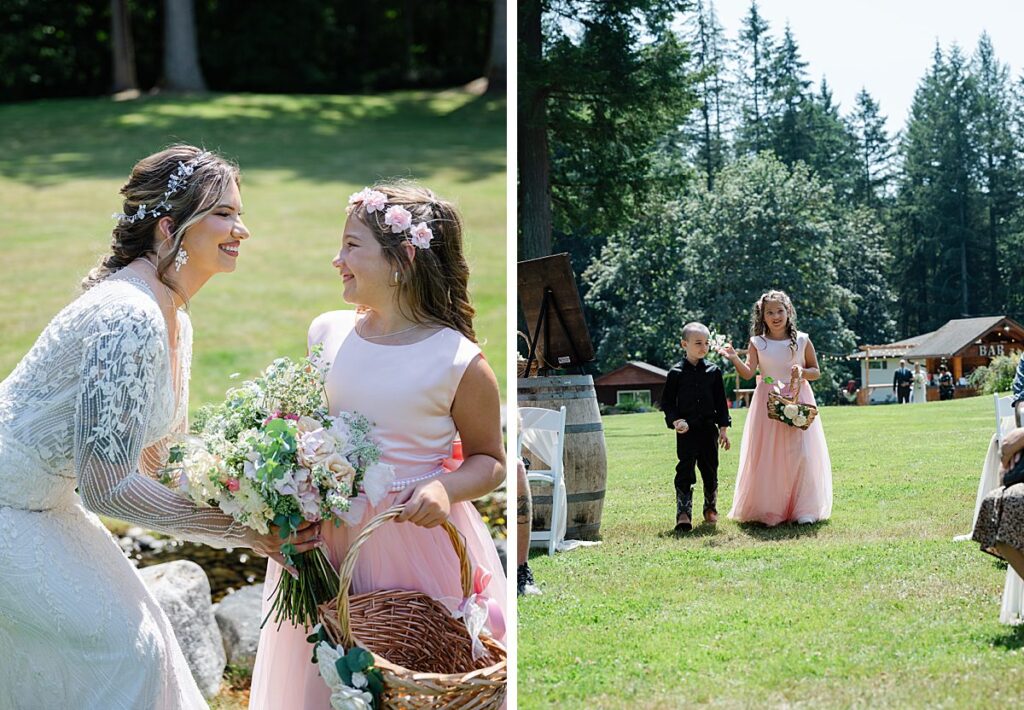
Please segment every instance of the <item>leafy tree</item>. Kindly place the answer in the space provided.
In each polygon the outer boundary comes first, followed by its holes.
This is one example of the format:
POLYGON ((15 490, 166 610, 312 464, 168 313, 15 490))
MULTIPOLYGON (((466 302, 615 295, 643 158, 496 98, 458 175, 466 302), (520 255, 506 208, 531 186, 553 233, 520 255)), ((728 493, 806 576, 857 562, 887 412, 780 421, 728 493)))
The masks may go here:
POLYGON ((756 1, 752 1, 750 9, 743 22, 737 43, 737 72, 738 122, 735 150, 739 153, 756 153, 770 148, 768 122, 771 118, 770 101, 773 91, 772 68, 775 51, 774 42, 769 32, 769 25, 760 13, 756 1))
POLYGON ((520 256, 527 259, 562 249, 570 251, 581 269, 597 254, 607 235, 634 219, 636 206, 660 186, 652 169, 665 136, 693 106, 692 77, 687 68, 688 55, 668 25, 673 13, 684 5, 678 0, 620 0, 598 3, 570 0, 524 3, 530 23, 521 26, 520 167, 520 256), (551 220, 546 220, 544 175, 550 178, 551 220), (538 48, 538 21, 543 27, 543 45, 538 48))
POLYGON ((894 173, 895 150, 886 128, 886 117, 881 114, 879 105, 865 88, 856 95, 854 108, 847 120, 856 145, 857 170, 853 182, 854 198, 858 203, 879 209, 888 196, 894 173))

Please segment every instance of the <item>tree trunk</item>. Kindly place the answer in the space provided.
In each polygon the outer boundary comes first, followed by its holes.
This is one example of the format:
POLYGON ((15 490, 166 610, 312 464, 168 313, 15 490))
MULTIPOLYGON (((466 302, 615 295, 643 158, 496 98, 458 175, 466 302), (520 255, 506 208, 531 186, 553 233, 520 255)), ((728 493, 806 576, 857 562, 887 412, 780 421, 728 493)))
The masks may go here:
POLYGON ((111 0, 110 6, 112 30, 111 34, 112 44, 113 82, 111 89, 112 94, 130 90, 137 91, 138 86, 135 63, 135 54, 127 4, 127 0, 111 0))
POLYGON ((507 85, 507 0, 493 0, 493 15, 490 54, 486 73, 488 94, 505 94, 507 85))
POLYGON ((164 88, 169 91, 196 92, 206 92, 206 86, 199 63, 194 16, 193 0, 165 0, 164 47, 164 88))
POLYGON ((520 54, 522 63, 519 75, 524 79, 518 90, 518 138, 520 258, 529 259, 550 255, 552 250, 552 228, 546 102, 547 87, 540 85, 536 78, 542 57, 541 0, 520 0, 519 6, 521 47, 520 54))

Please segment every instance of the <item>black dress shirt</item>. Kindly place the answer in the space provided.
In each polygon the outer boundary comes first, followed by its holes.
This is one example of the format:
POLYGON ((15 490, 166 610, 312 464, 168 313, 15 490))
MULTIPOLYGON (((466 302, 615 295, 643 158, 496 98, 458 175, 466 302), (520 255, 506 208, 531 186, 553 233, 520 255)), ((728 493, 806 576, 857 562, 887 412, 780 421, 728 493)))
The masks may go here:
POLYGON ((731 427, 731 419, 727 407, 722 372, 717 366, 702 359, 695 366, 685 359, 673 367, 669 372, 662 398, 662 407, 668 427, 673 428, 673 422, 681 418, 692 424, 700 422, 714 422, 720 427, 731 427))

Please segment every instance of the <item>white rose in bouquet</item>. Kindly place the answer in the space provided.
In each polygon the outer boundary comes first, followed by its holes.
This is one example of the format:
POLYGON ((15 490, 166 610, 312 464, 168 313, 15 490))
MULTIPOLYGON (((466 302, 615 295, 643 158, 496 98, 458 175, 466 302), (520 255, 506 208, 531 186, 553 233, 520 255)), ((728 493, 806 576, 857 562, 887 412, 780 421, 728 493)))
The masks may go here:
POLYGON ((793 422, 795 426, 800 427, 804 426, 807 422, 807 418, 803 414, 799 414, 793 418, 793 422))
POLYGON ((335 441, 335 445, 338 450, 343 451, 347 448, 352 435, 349 424, 341 417, 334 418, 329 430, 335 441))
POLYGON ((784 406, 783 413, 786 418, 792 420, 799 415, 799 407, 795 404, 788 404, 784 406))

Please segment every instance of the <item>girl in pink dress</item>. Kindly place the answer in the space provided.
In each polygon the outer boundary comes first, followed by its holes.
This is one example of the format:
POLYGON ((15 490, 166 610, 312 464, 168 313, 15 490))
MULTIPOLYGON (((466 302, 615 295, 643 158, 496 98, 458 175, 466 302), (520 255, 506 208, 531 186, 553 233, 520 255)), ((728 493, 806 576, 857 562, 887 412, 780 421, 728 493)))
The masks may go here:
MULTIPOLYGON (((767 411, 768 394, 772 386, 759 378, 750 406, 742 438, 735 494, 729 517, 740 522, 757 521, 772 526, 783 522, 812 523, 829 518, 832 506, 831 465, 820 416, 815 419, 806 431, 769 418, 767 411)), ((741 377, 748 380, 759 370, 762 378, 771 376, 786 396, 791 397, 788 382, 799 376, 802 380, 798 401, 815 405, 815 399, 809 383, 821 377, 815 350, 807 334, 796 330, 795 310, 789 297, 782 291, 772 290, 762 295, 753 307, 748 355, 745 364, 730 343, 718 351, 732 362, 741 377)))
MULTIPOLYGON (((374 422, 373 435, 383 451, 382 462, 394 466, 397 476, 391 491, 377 507, 358 497, 345 526, 322 525, 326 553, 337 569, 352 541, 373 516, 398 503, 406 506, 401 518, 378 529, 361 549, 352 581, 354 595, 378 589, 418 590, 455 609, 462 600, 458 558, 440 524, 448 517, 464 536, 473 567, 483 567, 492 574, 484 594, 505 609, 505 576, 488 530, 470 501, 488 493, 505 479, 497 381, 476 343, 467 288, 468 267, 462 253, 462 220, 450 203, 415 185, 376 185, 352 196, 340 251, 332 262, 343 282, 343 299, 358 309, 326 312, 314 319, 307 336, 310 348, 320 343, 327 373, 327 394, 331 414, 343 410, 359 412, 374 422), (442 463, 450 456, 457 431, 461 439, 464 461, 457 470, 447 471, 442 463)), ((262 631, 253 675, 250 709, 324 710, 330 707, 330 692, 313 663, 308 629, 268 622, 262 631)), ((266 579, 266 596, 276 585, 283 568, 271 560, 266 579)), ((494 629, 496 638, 503 641, 503 629, 494 629)))

